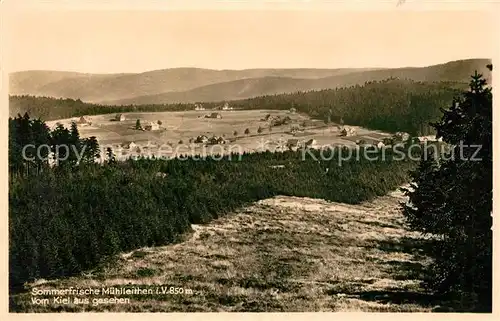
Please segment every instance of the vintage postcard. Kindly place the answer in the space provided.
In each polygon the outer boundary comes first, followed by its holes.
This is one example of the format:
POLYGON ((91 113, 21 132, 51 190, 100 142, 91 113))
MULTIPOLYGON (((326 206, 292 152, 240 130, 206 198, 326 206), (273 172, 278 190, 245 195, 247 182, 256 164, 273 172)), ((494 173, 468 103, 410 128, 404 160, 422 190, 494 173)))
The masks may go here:
POLYGON ((3 3, 2 24, 2 86, 9 104, 5 112, 6 151, 5 234, 8 273, 5 278, 10 313, 260 312, 444 312, 493 313, 493 74, 498 46, 495 5, 448 3, 437 8, 394 0, 350 7, 344 2, 287 1, 247 2, 144 1, 142 8, 129 1, 67 1, 3 3))

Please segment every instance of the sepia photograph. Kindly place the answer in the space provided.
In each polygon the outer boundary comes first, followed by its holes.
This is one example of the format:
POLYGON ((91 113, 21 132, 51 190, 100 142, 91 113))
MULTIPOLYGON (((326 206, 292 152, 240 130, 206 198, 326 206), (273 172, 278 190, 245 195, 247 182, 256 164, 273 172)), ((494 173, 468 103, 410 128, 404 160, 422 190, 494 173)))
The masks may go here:
POLYGON ((492 89, 493 57, 498 48, 493 13, 485 10, 407 10, 403 1, 393 1, 389 10, 337 10, 287 9, 286 5, 248 9, 219 5, 209 9, 112 9, 23 7, 3 15, 5 32, 2 71, 7 74, 8 108, 8 175, 8 291, 9 313, 302 312, 493 313, 493 132, 492 89))

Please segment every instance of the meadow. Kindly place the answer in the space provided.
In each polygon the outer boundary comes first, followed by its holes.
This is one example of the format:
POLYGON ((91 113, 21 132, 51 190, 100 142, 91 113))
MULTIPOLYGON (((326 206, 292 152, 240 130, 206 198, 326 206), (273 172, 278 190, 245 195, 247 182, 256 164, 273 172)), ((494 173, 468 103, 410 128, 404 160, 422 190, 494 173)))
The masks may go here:
MULTIPOLYGON (((228 154, 232 152, 256 152, 268 150, 276 150, 277 146, 286 144, 290 139, 297 139, 300 145, 313 138, 318 146, 336 146, 340 145, 355 146, 356 140, 380 141, 390 134, 355 126, 351 126, 355 131, 355 135, 347 137, 340 137, 341 126, 331 123, 327 124, 320 120, 315 120, 303 113, 291 113, 285 110, 240 110, 218 111, 222 119, 203 117, 217 111, 207 110, 202 111, 124 113, 125 121, 115 121, 115 114, 94 115, 85 117, 90 121, 92 125, 79 125, 80 137, 86 137, 95 136, 103 150, 108 146, 112 147, 116 154, 118 159, 124 159, 131 156, 160 155, 173 157, 180 154, 201 154, 205 151, 213 154, 217 153, 228 154), (208 150, 203 148, 205 144, 189 144, 200 135, 222 137, 226 140, 226 144, 208 150), (152 131, 144 131, 135 129, 137 119, 143 124, 161 122, 160 129, 152 131), (271 117, 290 117, 290 122, 280 126, 270 126, 270 121, 264 120, 267 115, 271 117), (143 151, 121 150, 122 144, 133 142, 143 151), (167 145, 171 146, 172 150, 160 147, 167 145), (292 128, 301 128, 296 132, 292 132, 292 128), (248 128, 249 134, 244 133, 248 128)), ((57 120, 47 122, 48 127, 54 128, 58 122, 69 128, 72 121, 78 122, 79 117, 57 120)))
POLYGON ((426 267, 431 261, 419 247, 430 245, 430 240, 406 229, 398 204, 406 199, 401 192, 392 192, 385 196, 355 205, 302 197, 280 196, 264 199, 233 211, 207 224, 192 224, 189 232, 184 233, 180 242, 164 246, 144 247, 121 253, 108 263, 74 277, 55 279, 39 279, 26 285, 26 292, 12 296, 11 301, 15 310, 27 312, 301 312, 329 311, 336 312, 423 312, 452 310, 453 303, 433 295, 421 286, 426 267), (77 289, 139 289, 152 292, 137 294, 94 294, 73 296, 68 304, 53 302, 57 295, 32 295, 33 291, 48 291, 72 288, 77 289), (127 301, 121 304, 107 303, 102 300, 115 297, 127 301), (39 300, 49 299, 47 304, 33 304, 32 298, 39 300))

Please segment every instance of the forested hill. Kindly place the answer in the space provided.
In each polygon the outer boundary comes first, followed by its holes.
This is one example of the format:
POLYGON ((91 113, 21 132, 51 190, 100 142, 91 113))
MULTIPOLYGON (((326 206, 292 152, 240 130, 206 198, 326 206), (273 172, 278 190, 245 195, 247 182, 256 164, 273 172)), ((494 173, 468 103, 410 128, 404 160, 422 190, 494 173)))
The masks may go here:
POLYGON ((416 67, 353 71, 348 73, 315 79, 305 79, 271 76, 241 79, 225 82, 220 82, 183 91, 172 91, 133 97, 133 98, 106 101, 102 103, 113 105, 174 103, 192 103, 198 101, 212 101, 245 99, 265 95, 274 94, 289 93, 300 91, 318 90, 339 88, 357 85, 362 85, 367 82, 384 80, 390 78, 395 78, 429 82, 461 82, 468 83, 471 75, 476 70, 484 75, 488 82, 492 74, 485 68, 490 61, 483 59, 469 59, 456 61, 425 67, 416 67))
POLYGON ((441 114, 440 108, 449 107, 450 103, 467 85, 463 83, 447 82, 429 83, 395 79, 389 79, 382 81, 367 82, 362 86, 358 85, 344 88, 276 95, 271 95, 236 101, 231 102, 234 108, 257 109, 287 109, 293 107, 298 111, 306 113, 312 117, 337 122, 341 119, 347 124, 356 125, 392 132, 397 131, 404 131, 416 134, 427 134, 431 132, 428 122, 437 120, 441 114))
MULTIPOLYGON (((390 131, 405 131, 415 133, 427 133, 429 121, 434 121, 440 114, 440 108, 448 107, 452 100, 467 84, 446 82, 429 83, 395 79, 389 79, 382 81, 367 82, 363 85, 359 85, 343 88, 262 96, 254 98, 229 102, 234 107, 244 109, 288 109, 292 107, 315 118, 337 122, 341 117, 346 124, 365 126, 369 128, 390 131)), ((26 96, 10 96, 10 116, 27 113, 32 117, 39 117, 45 120, 51 120, 86 115, 92 115, 119 112, 125 112, 144 111, 149 112, 190 110, 194 109, 194 104, 131 105, 125 106, 108 106, 85 103, 79 100, 26 96)), ((220 105, 220 102, 203 104, 207 109, 220 105)))

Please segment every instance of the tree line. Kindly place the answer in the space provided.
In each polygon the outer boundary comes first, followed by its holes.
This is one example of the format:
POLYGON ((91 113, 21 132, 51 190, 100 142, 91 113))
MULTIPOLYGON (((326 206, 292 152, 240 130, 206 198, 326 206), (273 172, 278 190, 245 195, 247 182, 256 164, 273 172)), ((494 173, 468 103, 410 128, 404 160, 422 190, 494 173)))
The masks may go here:
POLYGON ((26 112, 23 116, 19 115, 13 118, 9 118, 9 170, 10 176, 30 176, 30 174, 36 174, 49 169, 51 164, 57 165, 59 167, 73 167, 81 163, 94 163, 100 156, 100 149, 99 144, 95 136, 81 139, 76 122, 72 123, 70 129, 66 128, 60 123, 52 131, 40 118, 32 119, 26 112))
POLYGON ((192 109, 190 104, 166 104, 144 105, 123 105, 118 106, 89 103, 84 102, 79 99, 45 97, 26 95, 13 95, 9 97, 9 111, 11 117, 20 114, 28 113, 32 117, 42 118, 45 121, 76 117, 80 116, 131 112, 151 112, 174 111, 182 111, 192 109))
MULTIPOLYGON (((440 107, 446 104, 459 94, 465 84, 449 82, 439 82, 431 83, 392 78, 382 81, 367 82, 363 85, 323 90, 270 95, 240 100, 230 102, 233 107, 239 109, 272 109, 287 110, 293 108, 299 112, 303 112, 314 118, 338 123, 341 119, 345 124, 364 126, 368 128, 393 132, 403 131, 418 135, 425 135, 434 133, 434 129, 427 123, 438 120, 440 113, 440 107)), ((26 96, 10 96, 10 109, 12 114, 28 112, 33 116, 47 120, 120 112, 150 112, 194 110, 195 104, 168 104, 144 105, 109 106, 85 103, 79 100, 26 96)), ((203 102, 204 107, 210 109, 218 106, 223 102, 203 102)))

